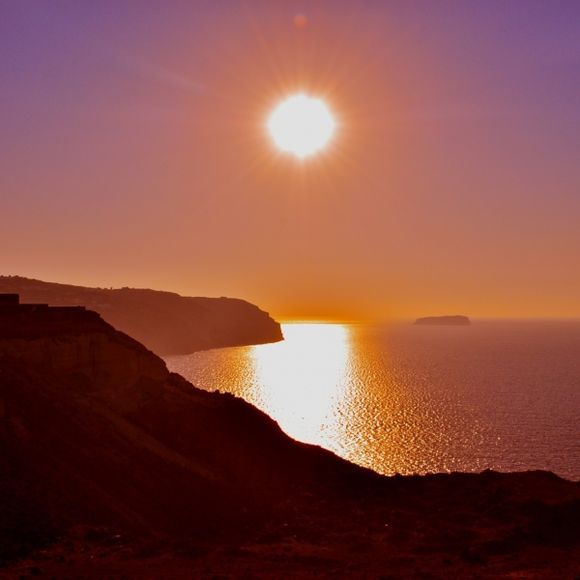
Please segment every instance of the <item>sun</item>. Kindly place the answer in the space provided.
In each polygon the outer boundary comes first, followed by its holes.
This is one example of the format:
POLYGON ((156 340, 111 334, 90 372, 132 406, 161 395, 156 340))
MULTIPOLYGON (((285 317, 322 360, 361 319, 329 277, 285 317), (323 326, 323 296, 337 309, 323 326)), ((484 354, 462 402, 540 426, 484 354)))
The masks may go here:
POLYGON ((281 101, 270 114, 267 123, 267 129, 274 143, 278 149, 302 159, 318 152, 326 147, 335 133, 336 123, 334 117, 326 103, 321 99, 302 94, 294 94, 281 101))

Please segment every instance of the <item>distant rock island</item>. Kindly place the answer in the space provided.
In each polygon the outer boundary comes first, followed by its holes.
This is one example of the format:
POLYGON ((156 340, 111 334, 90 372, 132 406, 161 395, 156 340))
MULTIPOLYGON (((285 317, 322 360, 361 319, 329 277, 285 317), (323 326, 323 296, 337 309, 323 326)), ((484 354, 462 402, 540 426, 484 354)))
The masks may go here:
POLYGON ((145 289, 126 288, 116 289, 94 288, 47 282, 18 276, 0 276, 0 293, 19 293, 21 302, 44 303, 55 306, 84 306, 97 312, 114 327, 134 337, 148 348, 160 355, 183 354, 212 348, 261 344, 283 340, 280 324, 256 306, 244 300, 232 298, 183 297, 175 293, 145 289))
POLYGON ((200 390, 166 368, 165 362, 131 337, 116 330, 96 313, 80 307, 50 307, 44 304, 19 304, 17 294, 0 297, 0 576, 14 578, 40 575, 53 578, 129 578, 222 577, 226 578, 381 577, 473 578, 478 577, 575 577, 580 547, 580 485, 547 472, 459 474, 384 477, 348 462, 320 448, 291 440, 268 415, 232 395, 200 390))
POLYGON ((449 315, 445 316, 431 316, 419 318, 413 323, 416 325, 430 325, 453 326, 467 326, 471 324, 470 320, 467 316, 461 315, 449 315))

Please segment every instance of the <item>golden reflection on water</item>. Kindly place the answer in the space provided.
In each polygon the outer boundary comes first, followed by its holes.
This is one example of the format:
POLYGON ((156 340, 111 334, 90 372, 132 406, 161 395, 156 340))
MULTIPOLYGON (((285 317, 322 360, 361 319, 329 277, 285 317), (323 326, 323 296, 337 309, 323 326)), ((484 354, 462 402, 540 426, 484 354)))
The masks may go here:
POLYGON ((284 329, 285 341, 278 343, 252 348, 250 353, 253 375, 252 385, 253 397, 261 407, 278 421, 282 429, 293 437, 303 441, 328 445, 328 441, 337 439, 339 429, 338 418, 340 414, 337 409, 343 405, 348 375, 347 369, 351 353, 350 328, 339 324, 285 324, 284 329))
MULTIPOLYGON (((279 343, 251 347, 249 354, 251 365, 250 379, 243 395, 276 420, 284 431, 295 439, 327 448, 350 460, 385 473, 393 473, 403 469, 417 457, 417 423, 408 420, 410 409, 415 403, 407 394, 404 386, 386 372, 377 377, 376 367, 386 370, 390 364, 390 357, 383 345, 379 351, 368 345, 361 349, 360 338, 352 325, 310 323, 283 324, 285 340, 279 343)), ((424 411, 414 410, 416 416, 424 411)))
POLYGON ((410 325, 380 326, 296 323, 283 325, 284 341, 260 346, 217 349, 166 359, 171 370, 180 373, 198 387, 234 393, 266 412, 293 438, 325 447, 345 458, 385 474, 442 471, 477 471, 488 467, 501 470, 528 469, 551 469, 576 479, 580 469, 576 454, 579 363, 576 350, 580 342, 580 327, 539 325, 537 329, 515 324, 480 324, 464 328, 453 327, 423 328, 410 325))

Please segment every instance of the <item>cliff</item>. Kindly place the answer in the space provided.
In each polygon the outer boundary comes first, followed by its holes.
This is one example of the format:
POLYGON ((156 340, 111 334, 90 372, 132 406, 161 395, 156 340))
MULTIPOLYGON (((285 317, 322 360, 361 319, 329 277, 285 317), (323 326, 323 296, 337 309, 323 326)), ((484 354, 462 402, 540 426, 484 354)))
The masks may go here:
POLYGON ((484 473, 385 478, 340 459, 327 451, 290 440, 268 416, 234 396, 199 390, 168 370, 162 360, 136 341, 113 328, 96 313, 79 308, 56 309, 40 306, 0 306, 0 564, 10 576, 44 573, 52 577, 126 577, 227 576, 294 577, 306 575, 377 576, 383 574, 411 576, 542 575, 573 576, 580 549, 580 486, 544 472, 513 474, 484 473))
POLYGON ((419 318, 415 321, 414 325, 433 325, 456 326, 467 326, 471 324, 471 323, 468 317, 463 315, 450 315, 446 316, 432 316, 419 318))
POLYGON ((138 534, 188 536, 241 529, 259 518, 264 509, 285 499, 295 484, 312 478, 328 480, 349 476, 351 466, 324 451, 294 443, 263 413, 234 396, 200 390, 168 371, 163 360, 130 337, 114 329, 96 313, 82 308, 52 308, 41 305, 0 306, 0 503, 0 513, 11 514, 11 526, 1 521, 0 528, 10 537, 0 537, 0 545, 8 546, 4 558, 23 550, 18 543, 18 529, 29 519, 57 533, 79 524, 114 526, 138 534))
POLYGON ((113 289, 93 288, 53 283, 16 276, 0 276, 0 293, 19 293, 23 303, 44 303, 55 306, 85 306, 95 311, 116 328, 128 334, 158 354, 185 354, 200 350, 222 347, 248 345, 279 341, 283 338, 279 324, 256 306, 241 299, 225 298, 184 297, 174 293, 134 288, 113 289))

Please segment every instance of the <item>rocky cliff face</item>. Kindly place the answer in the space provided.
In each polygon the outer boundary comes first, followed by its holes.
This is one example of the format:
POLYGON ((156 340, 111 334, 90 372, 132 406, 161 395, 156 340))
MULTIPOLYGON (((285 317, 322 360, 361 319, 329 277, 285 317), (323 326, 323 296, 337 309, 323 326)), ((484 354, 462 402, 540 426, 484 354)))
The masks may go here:
POLYGON ((266 313, 254 305, 242 300, 229 298, 203 298, 183 297, 174 293, 132 288, 112 289, 90 288, 46 282, 14 276, 0 276, 0 292, 19 292, 22 302, 45 303, 56 306, 82 305, 97 312, 110 324, 133 337, 158 354, 183 354, 211 348, 257 344, 279 341, 283 338, 279 324, 266 313))
POLYGON ((57 377, 65 383, 82 384, 83 390, 108 396, 110 400, 127 408, 133 407, 142 397, 138 386, 146 383, 161 384, 168 379, 169 374, 163 361, 139 343, 108 325, 97 313, 79 308, 60 308, 37 307, 33 309, 21 308, 0 310, 0 355, 18 366, 41 373, 46 377, 57 377))

